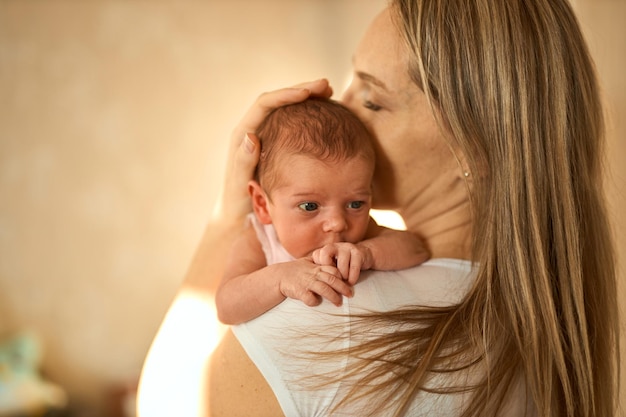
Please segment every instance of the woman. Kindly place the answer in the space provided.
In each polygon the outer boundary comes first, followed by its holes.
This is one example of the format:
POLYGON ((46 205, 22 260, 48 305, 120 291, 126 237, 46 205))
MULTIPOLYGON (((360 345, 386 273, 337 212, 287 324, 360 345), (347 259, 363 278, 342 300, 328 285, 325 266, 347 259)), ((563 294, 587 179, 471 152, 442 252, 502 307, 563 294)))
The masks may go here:
MULTIPOLYGON (((374 204, 399 211, 409 229, 424 238, 434 260, 456 260, 461 267, 443 266, 453 277, 432 279, 417 266, 396 282, 380 271, 355 286, 355 304, 380 297, 379 313, 332 317, 310 333, 329 330, 328 340, 349 340, 350 345, 333 345, 321 352, 309 352, 311 373, 319 376, 307 386, 313 393, 332 385, 337 396, 317 411, 318 415, 344 413, 366 402, 375 415, 472 415, 606 416, 615 415, 618 330, 614 263, 601 186, 603 123, 594 70, 573 13, 565 0, 474 0, 396 0, 372 22, 354 57, 355 76, 343 102, 360 116, 374 134, 378 148, 374 204), (397 294, 409 294, 411 307, 399 310, 397 294), (333 332, 348 320, 350 335, 333 332)), ((272 331, 257 325, 283 320, 290 325, 313 322, 319 311, 282 304, 259 319, 226 335, 204 375, 205 412, 214 415, 291 415, 289 396, 297 397, 303 388, 289 385, 290 363, 274 363, 278 376, 253 352, 271 343, 272 331)), ((222 271, 226 246, 239 232, 248 207, 244 189, 257 161, 259 147, 252 133, 271 108, 305 99, 310 94, 328 97, 331 93, 324 81, 262 95, 233 134, 230 168, 221 211, 206 233, 181 293, 195 288, 208 302, 222 271)), ((154 346, 162 345, 174 320, 170 314, 154 346)), ((299 354, 276 356, 285 361, 303 361, 299 354)), ((324 401, 315 397, 309 409, 324 401)))

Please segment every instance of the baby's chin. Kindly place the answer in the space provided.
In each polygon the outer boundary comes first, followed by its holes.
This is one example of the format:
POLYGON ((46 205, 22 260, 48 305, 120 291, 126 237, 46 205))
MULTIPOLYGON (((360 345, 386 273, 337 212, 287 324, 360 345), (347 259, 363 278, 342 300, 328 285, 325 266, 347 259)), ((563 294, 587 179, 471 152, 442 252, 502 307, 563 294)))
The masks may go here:
POLYGON ((318 248, 314 248, 300 256, 300 258, 312 258, 313 254, 313 252, 318 248))
POLYGON ((311 258, 313 253, 316 249, 317 248, 313 248, 309 250, 302 250, 296 251, 290 250, 287 248, 284 249, 295 259, 307 258, 311 258))
POLYGON ((335 241, 328 242, 321 245, 305 253, 301 256, 300 257, 296 257, 296 259, 303 258, 312 258, 315 251, 324 247, 331 244, 343 242, 351 243, 355 244, 361 241, 364 237, 363 238, 353 241, 348 239, 335 241))
POLYGON ((326 245, 321 245, 323 246, 316 247, 311 249, 307 251, 294 252, 288 251, 295 259, 307 258, 311 258, 313 257, 313 253, 318 249, 326 245), (299 253, 300 255, 301 256, 297 256, 293 253, 299 253))

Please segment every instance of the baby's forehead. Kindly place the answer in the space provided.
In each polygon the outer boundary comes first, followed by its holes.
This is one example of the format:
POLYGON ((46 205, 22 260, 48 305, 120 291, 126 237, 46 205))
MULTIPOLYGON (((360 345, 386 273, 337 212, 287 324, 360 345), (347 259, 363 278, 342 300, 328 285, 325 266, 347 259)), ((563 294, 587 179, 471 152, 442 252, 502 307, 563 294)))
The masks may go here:
POLYGON ((330 180, 339 182, 348 180, 361 182, 361 177, 364 182, 371 182, 374 170, 374 164, 366 158, 357 156, 346 158, 322 159, 303 154, 291 154, 285 156, 275 164, 273 175, 276 181, 276 185, 289 183, 293 185, 309 183, 314 184, 320 181, 328 181, 330 180), (346 172, 349 173, 346 178, 346 172))
POLYGON ((286 152, 276 157, 273 168, 276 173, 282 172, 293 173, 297 173, 298 167, 304 164, 309 165, 314 165, 317 169, 324 170, 331 170, 336 169, 338 165, 343 165, 347 163, 354 163, 369 169, 374 170, 374 162, 363 153, 350 156, 340 156, 328 155, 321 157, 299 152, 286 152))

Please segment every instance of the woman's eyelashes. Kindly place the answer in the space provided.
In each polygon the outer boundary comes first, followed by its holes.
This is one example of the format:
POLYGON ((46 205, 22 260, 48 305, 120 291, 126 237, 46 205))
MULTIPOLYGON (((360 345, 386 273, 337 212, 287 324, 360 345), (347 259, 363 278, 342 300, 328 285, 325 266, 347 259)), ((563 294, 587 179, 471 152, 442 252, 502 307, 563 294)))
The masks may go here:
POLYGON ((376 104, 371 101, 367 100, 364 100, 363 103, 363 107, 367 108, 369 110, 374 111, 378 111, 382 109, 382 108, 380 105, 376 104))
POLYGON ((375 102, 371 100, 372 92, 371 87, 367 86, 363 86, 359 93, 360 98, 363 107, 371 111, 378 111, 382 109, 382 106, 375 102))

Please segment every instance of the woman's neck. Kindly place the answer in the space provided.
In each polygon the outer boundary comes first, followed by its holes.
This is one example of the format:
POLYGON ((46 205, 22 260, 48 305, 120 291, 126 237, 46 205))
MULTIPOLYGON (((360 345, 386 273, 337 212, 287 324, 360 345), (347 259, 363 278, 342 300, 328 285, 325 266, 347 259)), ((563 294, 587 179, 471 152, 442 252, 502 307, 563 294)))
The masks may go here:
POLYGON ((403 218, 408 230, 419 235, 425 242, 431 253, 431 258, 451 258, 471 260, 472 250, 472 218, 468 190, 468 183, 466 178, 456 176, 448 179, 442 178, 418 192, 402 194, 408 197, 402 204, 403 209, 398 211, 403 218))

